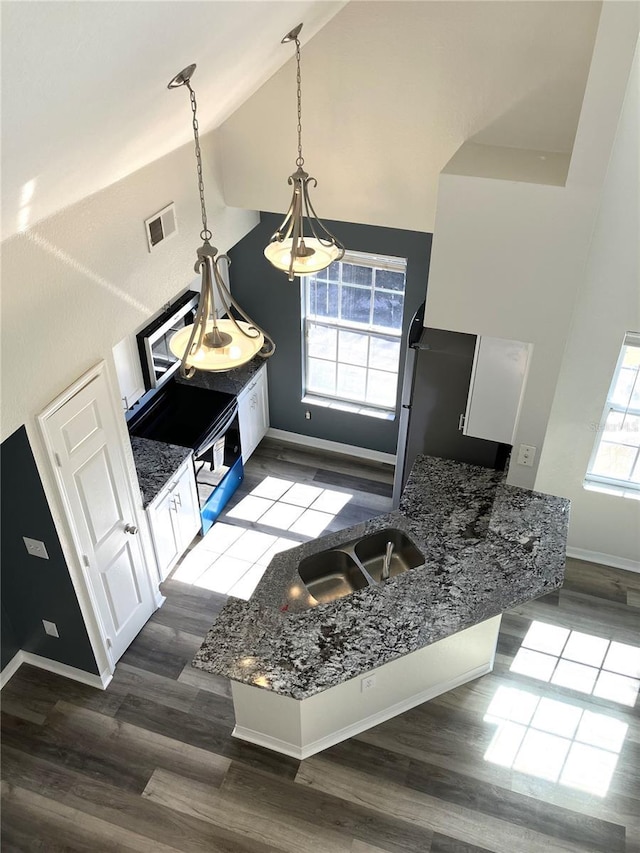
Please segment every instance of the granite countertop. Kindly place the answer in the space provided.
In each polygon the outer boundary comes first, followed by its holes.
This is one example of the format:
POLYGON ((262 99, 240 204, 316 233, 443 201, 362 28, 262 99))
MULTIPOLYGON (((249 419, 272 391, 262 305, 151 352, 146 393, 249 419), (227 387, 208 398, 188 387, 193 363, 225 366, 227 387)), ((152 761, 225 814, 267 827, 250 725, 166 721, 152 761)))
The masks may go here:
POLYGON ((301 700, 455 633, 559 587, 563 583, 569 500, 506 485, 502 472, 427 456, 418 456, 404 491, 399 510, 276 555, 249 602, 230 598, 207 635, 192 664, 196 667, 301 700), (305 592, 296 571, 302 558, 388 527, 398 527, 408 534, 425 556, 425 565, 327 604, 318 604, 305 592))
POLYGON ((147 508, 162 490, 181 465, 191 454, 192 450, 188 448, 135 436, 130 436, 131 445, 140 488, 143 500, 143 508, 147 508))
POLYGON ((263 358, 256 355, 251 361, 232 370, 224 372, 215 372, 197 371, 192 379, 187 380, 180 378, 179 373, 175 373, 177 382, 207 389, 238 395, 257 372, 267 361, 263 358))

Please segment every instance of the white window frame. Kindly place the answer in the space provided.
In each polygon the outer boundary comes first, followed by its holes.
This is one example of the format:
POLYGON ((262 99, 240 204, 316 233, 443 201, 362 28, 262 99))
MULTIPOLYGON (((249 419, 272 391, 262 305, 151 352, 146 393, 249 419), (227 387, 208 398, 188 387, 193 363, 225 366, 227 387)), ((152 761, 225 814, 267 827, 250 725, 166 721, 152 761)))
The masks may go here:
MULTIPOLYGON (((583 485, 587 488, 595 489, 633 498, 640 499, 640 483, 634 482, 629 478, 623 479, 597 474, 592 471, 604 435, 607 418, 611 412, 640 417, 640 407, 632 407, 629 400, 627 405, 623 406, 613 401, 613 397, 627 347, 636 347, 640 349, 640 333, 632 332, 626 332, 609 389, 602 416, 597 426, 597 435, 589 461, 583 485)), ((636 447, 636 459, 630 470, 631 475, 640 457, 640 448, 635 445, 628 445, 636 447)), ((635 382, 636 387, 640 382, 640 369, 635 382)))
MULTIPOLYGON (((366 324, 340 319, 310 315, 309 297, 310 293, 309 282, 314 276, 300 277, 301 294, 303 403, 347 411, 390 420, 395 418, 397 395, 401 369, 400 355, 396 373, 396 398, 392 406, 385 406, 331 394, 324 394, 307 389, 308 329, 310 324, 361 333, 368 335, 370 340, 377 337, 387 340, 395 340, 402 344, 403 325, 397 330, 390 330, 384 327, 376 327, 373 322, 374 299, 371 300, 370 324, 366 324)), ((404 318, 404 302, 406 295, 406 279, 407 259, 403 258, 351 251, 346 251, 340 262, 357 266, 368 267, 374 270, 387 270, 403 273, 405 277, 404 290, 394 292, 402 296, 404 318)), ((371 292, 375 287, 375 271, 372 279, 371 292)), ((341 363, 336 353, 335 366, 341 363)))

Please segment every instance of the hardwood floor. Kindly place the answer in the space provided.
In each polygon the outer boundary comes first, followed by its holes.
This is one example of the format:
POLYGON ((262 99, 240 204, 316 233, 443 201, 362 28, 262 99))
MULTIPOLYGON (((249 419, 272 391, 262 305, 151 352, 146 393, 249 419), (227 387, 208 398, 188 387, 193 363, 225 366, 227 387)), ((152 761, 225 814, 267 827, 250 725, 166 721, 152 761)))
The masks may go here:
MULTIPOLYGON (((640 853, 640 723, 636 707, 511 670, 516 655, 521 669, 539 662, 534 649, 523 655, 519 651, 533 621, 584 634, 636 647, 640 646, 640 576, 569 559, 564 589, 511 611, 503 619, 494 672, 300 763, 231 738, 233 714, 228 681, 191 668, 189 663, 225 598, 170 579, 163 587, 167 598, 119 662, 110 688, 100 691, 24 665, 2 691, 2 851, 129 851, 227 853, 484 853, 640 853), (574 787, 601 786, 599 795, 574 787), (570 773, 572 749, 581 760, 570 773)), ((389 508, 392 472, 387 468, 265 442, 252 458, 235 505, 267 474, 349 491, 354 497, 332 524, 344 526, 389 508)), ((604 673, 603 685, 633 686, 619 674, 604 673)), ((608 647, 607 656, 623 647, 608 647)))

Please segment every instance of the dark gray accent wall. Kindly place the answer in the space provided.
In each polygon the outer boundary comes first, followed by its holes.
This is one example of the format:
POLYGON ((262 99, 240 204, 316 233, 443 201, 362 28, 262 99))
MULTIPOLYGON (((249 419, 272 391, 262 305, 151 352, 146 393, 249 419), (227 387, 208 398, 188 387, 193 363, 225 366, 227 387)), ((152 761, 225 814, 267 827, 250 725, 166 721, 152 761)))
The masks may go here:
POLYGON ((21 427, 2 443, 0 456, 1 504, 1 567, 3 667, 12 656, 9 650, 19 648, 91 673, 99 673, 74 589, 31 449, 25 428, 21 427), (22 536, 44 541, 50 558, 46 560, 27 554, 22 536), (60 636, 58 640, 45 634, 41 619, 56 623, 60 636), (5 639, 5 619, 9 630, 5 639), (8 643, 6 661, 4 645, 8 643))
MULTIPOLYGON (((264 256, 263 250, 282 220, 282 215, 261 213, 261 222, 228 252, 231 259, 230 280, 234 297, 254 321, 267 330, 276 342, 277 350, 268 363, 270 418, 271 426, 278 429, 389 453, 396 453, 398 418, 389 421, 302 403, 301 306, 299 278, 290 283, 285 273, 274 269, 264 256), (311 410, 312 420, 305 420, 305 409, 311 410)), ((432 234, 339 222, 327 222, 327 226, 349 250, 373 253, 407 258, 407 270, 401 365, 405 362, 406 333, 413 314, 426 297, 432 234)))

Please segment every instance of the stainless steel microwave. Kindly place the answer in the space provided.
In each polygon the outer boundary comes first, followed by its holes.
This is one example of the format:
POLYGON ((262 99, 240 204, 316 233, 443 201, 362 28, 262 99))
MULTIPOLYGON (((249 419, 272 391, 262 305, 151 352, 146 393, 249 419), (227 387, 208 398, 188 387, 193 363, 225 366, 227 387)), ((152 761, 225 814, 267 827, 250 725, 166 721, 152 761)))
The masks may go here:
POLYGON ((172 376, 179 367, 180 361, 170 350, 169 343, 174 333, 193 322, 200 295, 194 291, 187 291, 174 302, 153 321, 136 334, 143 375, 146 389, 158 388, 172 376))

